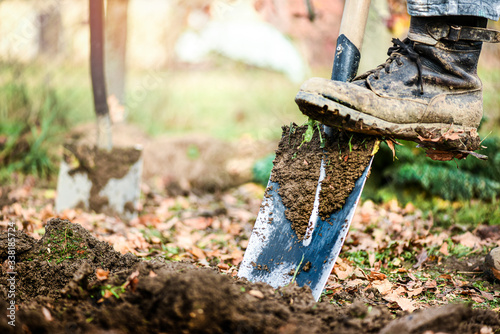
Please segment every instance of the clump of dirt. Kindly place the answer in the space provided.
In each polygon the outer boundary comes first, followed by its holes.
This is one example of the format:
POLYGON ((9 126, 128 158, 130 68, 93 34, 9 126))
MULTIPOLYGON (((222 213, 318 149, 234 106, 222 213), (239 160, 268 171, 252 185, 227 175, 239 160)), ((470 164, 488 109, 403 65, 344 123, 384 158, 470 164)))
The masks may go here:
MULTIPOLYGON (((290 222, 299 239, 303 238, 306 232, 310 216, 313 209, 315 194, 320 174, 321 161, 324 155, 323 149, 321 148, 320 131, 314 131, 311 141, 304 141, 304 135, 308 129, 307 125, 299 127, 293 123, 289 126, 283 126, 282 138, 277 149, 273 168, 271 174, 271 181, 276 182, 280 185, 278 192, 286 208, 285 215, 290 222)), ((325 134, 322 132, 323 139, 325 134)))
MULTIPOLYGON (((78 224, 72 224, 69 220, 53 219, 47 223, 44 236, 38 241, 19 231, 16 232, 16 263, 18 297, 18 301, 25 301, 38 296, 48 296, 58 299, 61 295, 61 291, 81 266, 86 263, 90 265, 94 272, 98 267, 113 272, 119 271, 125 268, 129 268, 131 264, 138 262, 137 258, 131 254, 123 255, 113 250, 112 246, 95 238, 86 230, 78 224)), ((0 259, 2 263, 7 257, 7 233, 0 235, 0 259)), ((0 288, 5 295, 6 277, 0 277, 0 288)), ((95 274, 90 277, 95 279, 95 274)))
POLYGON ((347 198, 351 193, 354 188, 356 182, 362 175, 371 160, 376 138, 376 137, 349 132, 342 132, 336 129, 332 129, 332 135, 327 136, 325 148, 326 152, 326 175, 321 185, 319 214, 322 219, 326 219, 333 213, 341 209, 344 205, 347 198))
MULTIPOLYGON (((104 207, 108 206, 109 202, 108 198, 99 195, 100 191, 105 187, 111 178, 119 179, 123 178, 129 171, 131 167, 140 159, 142 150, 134 148, 114 148, 110 151, 102 150, 92 146, 72 144, 65 144, 64 159, 68 165, 73 167, 68 174, 72 175, 79 173, 85 173, 92 184, 89 199, 89 209, 93 210, 97 212, 102 212, 104 207)), ((130 208, 124 208, 124 211, 130 208)))
POLYGON ((494 316, 494 312, 483 310, 471 310, 468 306, 461 304, 451 304, 436 308, 431 308, 403 317, 392 322, 383 329, 379 334, 402 334, 423 333, 429 331, 434 332, 457 333, 480 333, 482 326, 496 326, 500 325, 498 316, 494 316))
POLYGON ((319 180, 322 159, 324 163, 326 175, 321 185, 319 212, 320 218, 325 219, 343 207, 355 184, 368 165, 371 158, 375 141, 374 137, 360 134, 342 132, 333 128, 329 136, 319 127, 313 126, 314 133, 310 141, 305 141, 305 135, 311 125, 298 126, 294 123, 289 126, 284 126, 281 140, 278 147, 270 180, 278 183, 280 187, 278 192, 286 208, 285 215, 300 240, 304 237, 314 205, 315 195, 319 180))
MULTIPOLYGON (((338 306, 326 300, 316 304, 309 288, 291 285, 275 290, 265 283, 253 283, 217 273, 215 268, 198 268, 189 263, 167 262, 161 258, 141 262, 133 255, 119 255, 109 244, 97 240, 79 225, 66 220, 54 219, 47 224, 45 236, 37 241, 16 231, 16 239, 22 240, 22 246, 16 253, 16 310, 15 327, 8 324, 9 318, 0 316, 0 333, 104 333, 333 333, 393 333, 421 333, 420 329, 430 330, 445 329, 451 332, 470 334, 479 332, 486 325, 494 331, 500 329, 500 319, 497 313, 484 310, 472 310, 465 306, 433 308, 428 311, 416 312, 397 323, 387 308, 365 299, 353 301, 352 305, 338 306), (434 315, 436 315, 449 315, 445 325, 434 315), (97 273, 98 268, 107 269, 108 274, 97 273)), ((3 266, 0 278, 0 309, 6 310, 9 305, 5 279, 10 276, 3 266)), ((8 246, 4 232, 0 237, 0 255, 8 246)))

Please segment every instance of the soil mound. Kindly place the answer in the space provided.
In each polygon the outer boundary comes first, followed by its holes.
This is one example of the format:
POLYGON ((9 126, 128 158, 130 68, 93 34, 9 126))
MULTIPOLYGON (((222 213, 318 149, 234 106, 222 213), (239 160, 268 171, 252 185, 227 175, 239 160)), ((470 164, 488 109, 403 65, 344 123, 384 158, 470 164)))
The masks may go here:
MULTIPOLYGON (((0 333, 216 333, 380 333, 419 333, 423 330, 445 329, 454 333, 478 333, 482 326, 489 326, 494 330, 500 329, 500 320, 496 312, 482 310, 472 310, 465 306, 429 309, 395 321, 387 308, 356 300, 350 305, 341 307, 327 302, 314 302, 309 288, 292 285, 276 290, 263 283, 252 283, 217 273, 215 268, 198 268, 187 262, 166 262, 162 257, 143 262, 130 254, 122 255, 113 250, 109 244, 98 240, 82 227, 67 220, 53 219, 47 223, 45 236, 37 241, 20 231, 15 233, 20 246, 16 251, 16 302, 17 306, 15 327, 8 324, 9 319, 5 316, 0 317, 0 333), (445 327, 441 326, 443 316, 449 318, 445 327)), ((8 266, 3 265, 0 280, 0 309, 6 310, 9 304, 7 290, 8 266)), ((2 263, 6 258, 8 244, 5 232, 0 235, 0 251, 2 263)))

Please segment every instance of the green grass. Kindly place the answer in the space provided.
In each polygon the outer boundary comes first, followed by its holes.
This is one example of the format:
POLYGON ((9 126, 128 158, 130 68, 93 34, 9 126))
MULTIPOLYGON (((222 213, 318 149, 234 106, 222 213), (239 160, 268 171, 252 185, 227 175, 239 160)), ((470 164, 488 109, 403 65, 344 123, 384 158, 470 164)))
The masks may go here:
POLYGON ((237 66, 231 68, 197 71, 181 70, 177 71, 148 73, 132 73, 129 79, 129 93, 127 99, 129 108, 129 118, 131 122, 137 124, 152 136, 164 134, 204 133, 221 139, 232 140, 245 136, 266 140, 279 138, 281 134, 281 126, 294 121, 302 123, 304 118, 293 101, 299 85, 291 83, 280 74, 237 66))

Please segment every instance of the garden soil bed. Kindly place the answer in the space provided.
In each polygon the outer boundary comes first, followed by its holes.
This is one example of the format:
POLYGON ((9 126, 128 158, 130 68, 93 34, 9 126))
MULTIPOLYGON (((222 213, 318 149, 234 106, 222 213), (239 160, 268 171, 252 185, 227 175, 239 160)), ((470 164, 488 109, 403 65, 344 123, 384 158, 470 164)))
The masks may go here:
POLYGON ((167 262, 161 258, 144 261, 131 254, 121 255, 107 243, 98 240, 82 227, 67 220, 53 219, 46 224, 46 234, 38 241, 20 231, 16 232, 16 254, 15 275, 9 273, 7 232, 0 234, 0 258, 3 264, 0 279, 0 309, 4 310, 0 320, 0 333, 399 333, 479 333, 486 325, 496 333, 500 330, 500 321, 497 313, 488 310, 472 309, 464 305, 449 305, 417 311, 408 316, 405 312, 393 313, 384 305, 377 305, 376 298, 367 299, 370 290, 360 291, 351 296, 352 304, 341 306, 326 301, 315 303, 309 289, 290 286, 276 290, 265 284, 249 282, 221 274, 213 267, 199 268, 190 263, 178 262, 167 262), (10 289, 8 278, 16 278, 15 288, 16 302, 15 327, 8 324, 7 311, 10 289))

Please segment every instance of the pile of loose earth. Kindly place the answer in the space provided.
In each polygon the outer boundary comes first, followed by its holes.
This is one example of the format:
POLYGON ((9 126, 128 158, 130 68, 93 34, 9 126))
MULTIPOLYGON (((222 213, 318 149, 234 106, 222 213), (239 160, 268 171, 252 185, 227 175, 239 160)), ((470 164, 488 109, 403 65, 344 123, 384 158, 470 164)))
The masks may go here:
MULTIPOLYGON (((394 321, 388 309, 382 306, 367 306, 365 301, 358 301, 347 307, 342 307, 326 302, 315 303, 308 288, 290 286, 275 290, 265 284, 248 282, 217 273, 216 268, 198 268, 189 263, 167 262, 160 258, 144 262, 131 254, 121 255, 108 244, 98 240, 82 227, 66 220, 52 219, 46 226, 46 233, 42 239, 35 240, 21 231, 16 231, 16 301, 17 307, 15 327, 8 324, 7 316, 0 317, 0 333, 38 332, 43 333, 83 332, 146 333, 358 333, 419 333, 425 330, 474 333, 486 325, 496 330, 500 329, 500 320, 497 313, 481 310, 471 310, 464 306, 453 305, 438 309, 431 309, 394 321)), ((8 266, 3 266, 0 278, 0 308, 6 310, 9 302, 7 292, 8 266)), ((6 232, 0 235, 0 258, 3 264, 7 258, 8 240, 6 232)))

